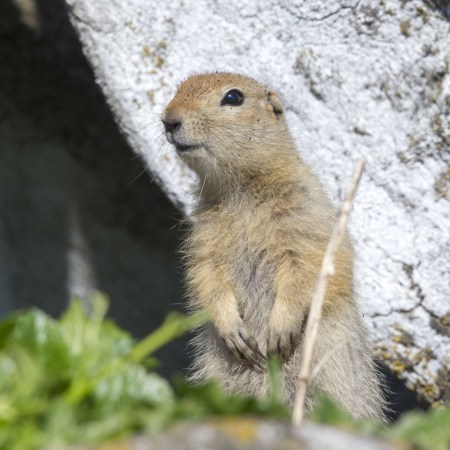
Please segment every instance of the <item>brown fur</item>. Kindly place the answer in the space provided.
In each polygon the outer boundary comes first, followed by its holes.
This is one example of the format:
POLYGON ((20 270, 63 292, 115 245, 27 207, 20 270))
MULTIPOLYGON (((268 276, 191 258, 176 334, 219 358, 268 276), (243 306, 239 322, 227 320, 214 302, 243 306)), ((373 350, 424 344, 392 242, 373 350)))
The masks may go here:
MULTIPOLYGON (((181 158, 198 174, 198 205, 193 215, 192 231, 184 246, 187 269, 187 283, 191 309, 207 309, 213 321, 194 338, 195 360, 192 375, 193 380, 216 379, 230 392, 264 396, 268 390, 267 374, 262 369, 268 353, 280 354, 284 361, 282 371, 283 393, 290 405, 294 397, 302 347, 302 332, 321 263, 335 219, 335 212, 318 181, 298 155, 284 119, 282 104, 274 92, 250 78, 235 74, 217 73, 190 77, 180 86, 176 95, 164 110, 163 116, 168 140, 175 145, 181 158), (243 92, 244 102, 239 106, 221 105, 222 98, 231 88, 243 92)), ((317 391, 323 392, 341 405, 356 418, 383 418, 383 401, 362 322, 355 303, 353 289, 353 252, 350 239, 346 238, 336 260, 336 274, 330 281, 314 359, 316 370, 307 401, 310 409, 317 391)))

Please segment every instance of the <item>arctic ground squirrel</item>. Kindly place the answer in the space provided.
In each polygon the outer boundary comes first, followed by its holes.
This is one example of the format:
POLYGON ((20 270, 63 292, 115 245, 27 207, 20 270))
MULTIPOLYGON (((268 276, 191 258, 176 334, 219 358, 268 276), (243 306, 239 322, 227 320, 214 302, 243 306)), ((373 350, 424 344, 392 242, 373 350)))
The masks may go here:
MULTIPOLYGON (((194 358, 191 380, 217 380, 227 392, 264 397, 270 388, 266 367, 267 356, 276 354, 282 361, 282 392, 288 404, 293 405, 301 359, 304 327, 321 264, 337 214, 317 178, 299 156, 287 127, 283 106, 275 92, 249 77, 231 73, 211 73, 192 76, 182 83, 161 116, 167 140, 174 145, 178 155, 198 176, 198 202, 193 214, 191 230, 183 248, 185 260, 189 305, 192 310, 207 309, 212 321, 193 338, 194 358)), ((353 250, 348 235, 335 259, 335 274, 329 282, 313 363, 313 373, 306 404, 310 411, 319 392, 324 394, 339 404, 355 418, 372 418, 383 420, 383 399, 366 332, 355 299, 353 277, 353 250)))

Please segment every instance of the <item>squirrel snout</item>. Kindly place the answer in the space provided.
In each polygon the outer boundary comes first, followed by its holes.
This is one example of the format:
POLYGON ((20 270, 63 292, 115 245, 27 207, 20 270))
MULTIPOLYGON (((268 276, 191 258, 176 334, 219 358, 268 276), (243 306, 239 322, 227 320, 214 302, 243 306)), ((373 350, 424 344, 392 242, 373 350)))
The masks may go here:
POLYGON ((173 132, 180 128, 182 121, 179 113, 176 109, 172 107, 173 108, 167 107, 163 114, 162 121, 166 132, 173 132))
POLYGON ((170 120, 165 119, 167 120, 162 120, 164 127, 166 132, 172 132, 179 128, 181 125, 181 121, 177 120, 170 120))

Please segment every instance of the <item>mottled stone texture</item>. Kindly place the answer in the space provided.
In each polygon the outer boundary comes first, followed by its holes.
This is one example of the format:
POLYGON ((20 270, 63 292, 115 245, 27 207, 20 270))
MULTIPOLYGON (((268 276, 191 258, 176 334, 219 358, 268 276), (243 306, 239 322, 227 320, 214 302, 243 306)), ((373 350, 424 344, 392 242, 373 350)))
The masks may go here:
POLYGON ((164 143, 158 118, 163 106, 173 94, 179 81, 191 73, 216 70, 240 71, 268 83, 282 95, 293 134, 304 157, 318 174, 336 204, 348 181, 354 161, 362 155, 368 159, 368 169, 359 192, 351 225, 359 256, 358 275, 361 308, 369 325, 378 355, 428 401, 437 403, 449 401, 448 385, 450 350, 449 324, 450 248, 449 226, 450 206, 450 141, 449 9, 448 2, 381 0, 308 1, 304 0, 227 1, 203 0, 198 2, 174 1, 161 3, 153 0, 67 0, 72 21, 79 33, 84 50, 120 126, 133 150, 142 157, 170 199, 188 212, 195 200, 192 194, 193 176, 179 162, 170 147, 164 143))

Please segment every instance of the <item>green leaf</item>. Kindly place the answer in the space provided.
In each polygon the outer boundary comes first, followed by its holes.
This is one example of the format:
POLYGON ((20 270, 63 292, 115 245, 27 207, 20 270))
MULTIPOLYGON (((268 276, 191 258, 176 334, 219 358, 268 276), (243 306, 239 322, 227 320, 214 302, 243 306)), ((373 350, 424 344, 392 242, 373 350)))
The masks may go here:
POLYGON ((8 339, 16 324, 18 317, 20 317, 19 313, 14 313, 16 314, 12 314, 5 319, 0 323, 0 350, 4 348, 5 344, 5 343, 8 339))
POLYGON ((331 400, 324 396, 318 396, 316 404, 312 412, 311 417, 313 421, 318 423, 334 425, 339 424, 353 424, 354 421, 351 418, 346 412, 331 400))
POLYGON ((441 407, 437 409, 433 409, 426 413, 420 412, 413 412, 403 416, 397 424, 386 433, 389 437, 400 438, 418 445, 425 449, 436 450, 450 450, 450 407, 441 407))
POLYGON ((207 321, 208 317, 207 313, 203 311, 186 316, 174 311, 168 315, 162 325, 148 336, 138 343, 134 348, 130 356, 131 360, 135 362, 140 362, 149 355, 176 338, 184 334, 188 331, 201 325, 207 321))

